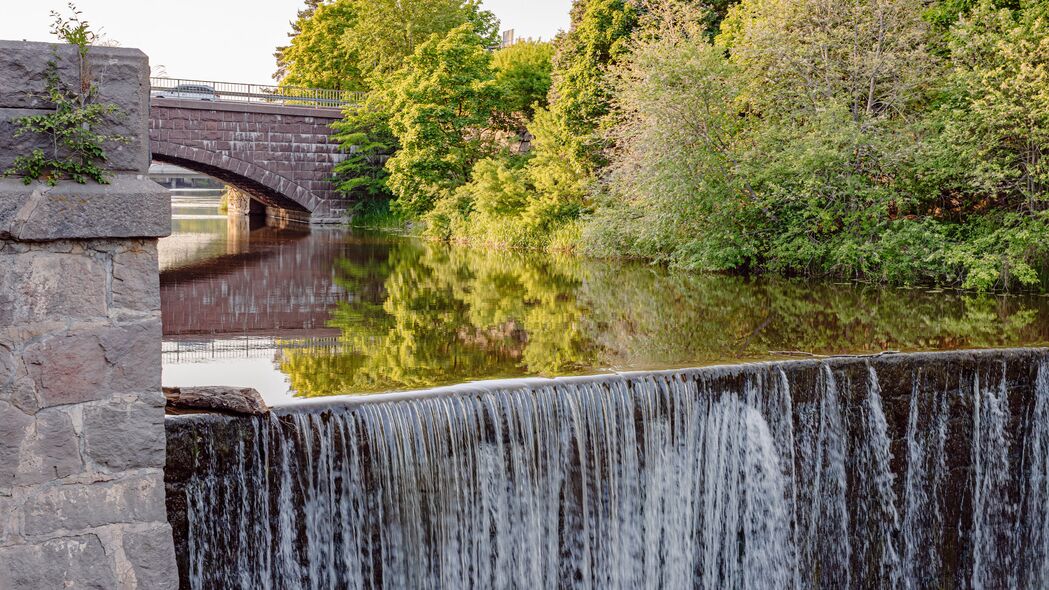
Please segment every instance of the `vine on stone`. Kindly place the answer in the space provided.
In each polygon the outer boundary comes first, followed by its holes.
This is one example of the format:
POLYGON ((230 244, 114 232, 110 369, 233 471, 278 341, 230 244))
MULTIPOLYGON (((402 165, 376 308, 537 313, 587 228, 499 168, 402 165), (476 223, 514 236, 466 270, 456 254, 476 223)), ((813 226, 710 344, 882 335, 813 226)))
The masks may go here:
POLYGON ((44 114, 24 116, 15 120, 17 137, 34 134, 46 137, 50 146, 47 150, 39 148, 17 157, 10 168, 4 171, 4 176, 19 176, 27 185, 37 180, 43 180, 53 187, 63 177, 84 185, 89 179, 103 185, 108 183, 107 172, 104 166, 108 159, 105 149, 106 143, 127 143, 130 139, 121 135, 105 133, 99 130, 109 122, 124 115, 120 107, 112 103, 96 102, 97 89, 91 80, 87 65, 87 58, 90 48, 99 38, 74 4, 70 3, 71 16, 67 18, 52 10, 52 34, 77 48, 80 74, 79 88, 62 82, 56 57, 48 62, 46 77, 46 99, 54 106, 54 111, 44 114))

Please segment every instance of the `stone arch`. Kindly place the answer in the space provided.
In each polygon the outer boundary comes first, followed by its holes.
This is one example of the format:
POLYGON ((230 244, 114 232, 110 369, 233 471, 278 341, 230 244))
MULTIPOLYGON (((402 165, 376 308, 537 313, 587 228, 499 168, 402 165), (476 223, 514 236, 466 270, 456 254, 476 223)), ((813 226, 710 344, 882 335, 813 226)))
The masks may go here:
POLYGON ((152 160, 180 166, 218 179, 243 191, 267 206, 309 214, 316 209, 318 199, 311 191, 280 175, 261 166, 218 152, 212 152, 197 148, 164 141, 151 140, 150 144, 152 160))

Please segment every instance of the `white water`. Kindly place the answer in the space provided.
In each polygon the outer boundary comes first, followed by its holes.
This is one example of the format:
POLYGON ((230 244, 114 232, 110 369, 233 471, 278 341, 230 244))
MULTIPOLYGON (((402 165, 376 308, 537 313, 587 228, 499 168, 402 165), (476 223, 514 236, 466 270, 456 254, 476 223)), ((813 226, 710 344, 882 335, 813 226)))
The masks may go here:
POLYGON ((229 453, 206 449, 186 489, 189 579, 192 588, 834 588, 1019 587, 1044 587, 1049 574, 1049 370, 1039 367, 1023 441, 1016 441, 1003 367, 965 376, 957 386, 932 388, 916 372, 900 419, 887 420, 885 398, 874 366, 842 372, 825 363, 811 373, 815 391, 793 392, 787 373, 777 368, 703 376, 675 375, 577 381, 456 396, 292 413, 215 433, 241 433, 229 453), (961 475, 950 474, 948 449, 966 440, 971 467, 961 475), (949 522, 944 503, 963 493, 971 497, 971 514, 949 522), (1020 507, 1009 501, 1013 473, 1024 472, 1020 507), (950 547, 960 547, 960 571, 947 571, 950 547), (1022 466, 1014 466, 1012 448, 1022 448, 1022 466))

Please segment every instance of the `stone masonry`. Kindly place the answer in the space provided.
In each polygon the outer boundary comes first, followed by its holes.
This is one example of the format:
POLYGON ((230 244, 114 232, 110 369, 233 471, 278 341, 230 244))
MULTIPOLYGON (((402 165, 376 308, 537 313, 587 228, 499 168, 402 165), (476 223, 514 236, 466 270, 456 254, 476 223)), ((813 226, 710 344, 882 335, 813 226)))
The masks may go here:
MULTIPOLYGON (((170 202, 166 191, 145 177, 149 164, 148 143, 148 58, 138 50, 98 48, 89 53, 87 74, 97 83, 100 99, 120 105, 125 115, 111 121, 112 130, 130 137, 130 143, 109 147, 110 185, 59 183, 53 188, 39 182, 26 187, 19 179, 0 179, 0 590, 45 590, 71 588, 175 588, 177 584, 171 529, 167 522, 162 471, 165 461, 164 400, 160 387, 161 330, 157 238, 170 232, 170 202)), ((82 71, 72 46, 0 41, 0 170, 7 168, 15 156, 42 144, 34 137, 14 138, 14 117, 47 111, 50 105, 42 98, 48 61, 55 60, 64 83, 78 85, 82 71)))
POLYGON ((330 125, 342 117, 338 109, 245 103, 230 103, 180 99, 153 99, 150 117, 150 145, 154 159, 188 168, 217 178, 247 193, 266 206, 269 216, 287 217, 316 224, 341 223, 345 221, 350 201, 336 193, 330 179, 335 165, 345 157, 331 137, 333 132, 330 125))

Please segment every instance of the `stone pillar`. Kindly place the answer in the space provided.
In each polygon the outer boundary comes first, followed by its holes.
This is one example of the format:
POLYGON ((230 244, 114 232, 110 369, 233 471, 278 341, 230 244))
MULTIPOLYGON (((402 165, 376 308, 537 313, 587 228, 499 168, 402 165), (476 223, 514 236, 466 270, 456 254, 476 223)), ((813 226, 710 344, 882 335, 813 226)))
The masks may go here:
MULTIPOLYGON (((138 50, 97 48, 89 56, 89 72, 99 89, 99 99, 118 104, 126 116, 114 120, 110 131, 128 136, 130 143, 110 147, 110 185, 59 183, 54 188, 38 182, 26 187, 19 179, 0 179, 0 590, 79 588, 175 588, 177 584, 171 530, 166 517, 163 475, 165 456, 164 399, 160 389, 161 339, 157 238, 170 232, 170 202, 166 190, 145 178, 149 163, 148 142, 149 79, 147 57, 138 50)), ((48 110, 50 105, 42 98, 47 62, 54 59, 65 82, 79 83, 79 66, 73 47, 48 44, 0 41, 0 171, 7 168, 15 156, 40 145, 34 136, 14 137, 14 117, 48 110)))

